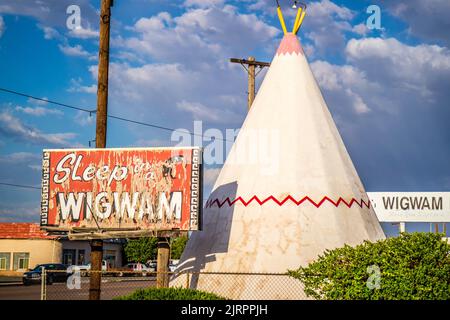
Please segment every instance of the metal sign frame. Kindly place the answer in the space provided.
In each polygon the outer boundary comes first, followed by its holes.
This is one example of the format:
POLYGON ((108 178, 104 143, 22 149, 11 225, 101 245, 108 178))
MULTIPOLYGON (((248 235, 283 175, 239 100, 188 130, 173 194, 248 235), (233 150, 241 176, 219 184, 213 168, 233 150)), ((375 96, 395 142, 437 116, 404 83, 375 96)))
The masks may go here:
POLYGON ((41 212, 41 228, 53 234, 68 234, 69 238, 96 239, 119 238, 123 237, 132 238, 147 236, 165 237, 202 229, 202 147, 175 147, 173 148, 116 148, 94 149, 55 149, 43 150, 41 212))

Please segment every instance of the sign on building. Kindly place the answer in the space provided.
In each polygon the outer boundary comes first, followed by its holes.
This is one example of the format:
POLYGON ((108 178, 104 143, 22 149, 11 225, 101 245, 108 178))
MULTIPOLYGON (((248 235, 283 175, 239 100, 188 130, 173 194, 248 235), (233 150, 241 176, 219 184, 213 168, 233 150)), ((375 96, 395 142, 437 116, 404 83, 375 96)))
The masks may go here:
POLYGON ((368 196, 380 222, 450 222, 450 192, 367 192, 368 196))
POLYGON ((155 230, 179 230, 184 231, 201 229, 202 187, 202 149, 195 148, 77 149, 43 150, 42 198, 41 203, 41 227, 54 227, 71 230, 75 228, 126 229, 155 230))

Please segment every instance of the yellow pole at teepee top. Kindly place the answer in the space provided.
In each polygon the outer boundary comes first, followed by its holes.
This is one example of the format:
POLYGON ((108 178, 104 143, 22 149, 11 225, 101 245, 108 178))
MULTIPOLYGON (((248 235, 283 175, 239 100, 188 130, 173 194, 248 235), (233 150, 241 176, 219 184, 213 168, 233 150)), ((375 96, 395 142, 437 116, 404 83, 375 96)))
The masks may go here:
MULTIPOLYGON (((292 34, 296 35, 301 26, 306 14, 306 5, 302 3, 300 7, 298 9, 294 24, 292 30, 292 34)), ((279 4, 278 0, 277 1, 277 12, 280 23, 284 34, 288 34, 285 22, 280 5, 279 4)))
POLYGON ((292 31, 293 34, 294 32, 294 35, 297 28, 297 25, 300 19, 302 12, 302 7, 299 7, 297 13, 294 24, 292 31))
POLYGON ((298 21, 296 25, 294 25, 294 28, 293 33, 296 34, 298 33, 298 31, 300 28, 304 19, 306 14, 306 10, 303 10, 301 13, 300 19, 298 21))
POLYGON ((278 17, 280 21, 280 23, 282 27, 284 34, 287 34, 287 31, 284 19, 282 13, 280 6, 278 4, 277 11, 278 17))

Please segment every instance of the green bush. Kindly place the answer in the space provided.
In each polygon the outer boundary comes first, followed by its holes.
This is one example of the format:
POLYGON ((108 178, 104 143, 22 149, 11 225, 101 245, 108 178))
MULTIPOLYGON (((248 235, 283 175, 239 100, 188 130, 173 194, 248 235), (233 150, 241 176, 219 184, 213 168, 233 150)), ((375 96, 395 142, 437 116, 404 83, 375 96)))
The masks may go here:
POLYGON ((179 236, 181 237, 173 238, 172 237, 171 246, 171 259, 180 259, 183 252, 187 243, 188 239, 188 237, 186 236, 179 236))
POLYGON ((153 237, 145 237, 128 241, 124 248, 124 251, 128 262, 136 262, 145 263, 149 260, 152 260, 156 258, 157 250, 157 238, 153 237))
POLYGON ((439 300, 445 300, 450 299, 450 245, 442 240, 442 235, 429 233, 405 233, 398 237, 390 238, 373 243, 367 241, 355 247, 347 246, 332 250, 328 250, 315 261, 305 267, 301 267, 297 270, 288 270, 289 275, 303 282, 305 286, 305 292, 308 296, 318 299, 378 299, 389 300, 393 299, 410 300, 426 299, 439 300))
POLYGON ((196 290, 180 288, 148 288, 146 289, 140 289, 129 295, 116 298, 114 300, 225 300, 225 298, 216 295, 212 293, 196 290))

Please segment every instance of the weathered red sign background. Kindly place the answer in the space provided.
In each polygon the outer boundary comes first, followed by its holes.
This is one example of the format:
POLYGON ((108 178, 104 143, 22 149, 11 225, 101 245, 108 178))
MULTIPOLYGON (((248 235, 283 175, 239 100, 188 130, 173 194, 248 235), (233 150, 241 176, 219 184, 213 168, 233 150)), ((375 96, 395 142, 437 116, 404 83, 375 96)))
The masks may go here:
POLYGON ((201 179, 202 175, 201 166, 202 153, 200 148, 139 148, 135 149, 87 149, 43 150, 43 167, 41 217, 41 226, 49 226, 65 228, 79 227, 94 228, 123 228, 138 227, 142 229, 163 230, 199 230, 201 226, 201 179))

